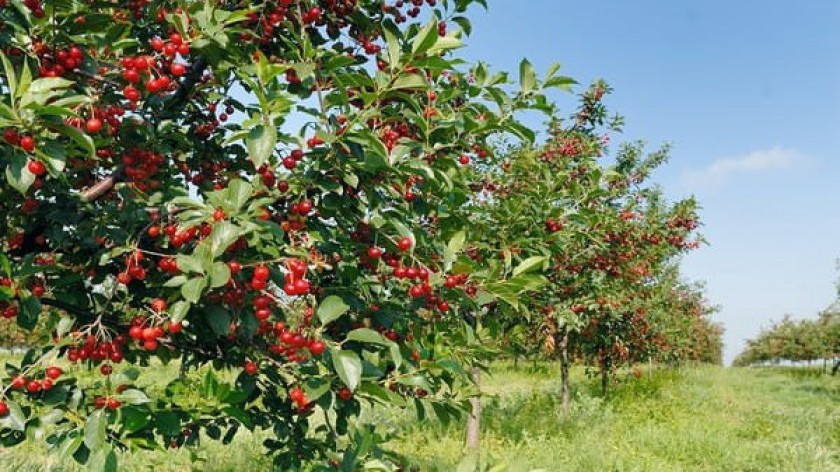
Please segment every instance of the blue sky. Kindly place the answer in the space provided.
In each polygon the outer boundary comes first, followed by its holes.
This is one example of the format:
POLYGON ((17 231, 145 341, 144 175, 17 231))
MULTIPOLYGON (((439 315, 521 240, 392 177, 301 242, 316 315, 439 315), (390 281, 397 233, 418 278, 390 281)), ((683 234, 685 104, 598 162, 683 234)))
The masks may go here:
POLYGON ((673 198, 696 194, 702 206, 703 232, 711 244, 686 258, 683 271, 689 278, 706 280, 710 301, 723 307, 717 318, 726 325, 726 356, 729 361, 743 347, 743 340, 788 312, 797 317, 812 317, 835 298, 836 260, 840 255, 840 27, 840 1, 834 0, 783 1, 779 0, 704 0, 698 3, 669 0, 490 0, 489 12, 478 8, 471 11, 474 30, 463 53, 471 60, 485 60, 498 69, 516 71, 521 57, 528 57, 541 72, 558 60, 566 73, 584 84, 595 78, 604 78, 616 89, 608 104, 626 117, 625 139, 643 138, 653 146, 670 141, 674 146, 672 161, 654 177, 673 198))

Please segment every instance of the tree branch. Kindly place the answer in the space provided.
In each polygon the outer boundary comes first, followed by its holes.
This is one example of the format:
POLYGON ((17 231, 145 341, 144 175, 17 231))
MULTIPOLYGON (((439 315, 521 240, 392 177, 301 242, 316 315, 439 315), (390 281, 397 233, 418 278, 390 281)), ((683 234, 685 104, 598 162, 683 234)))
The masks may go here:
MULTIPOLYGON (((168 118, 178 111, 184 106, 199 83, 205 71, 209 64, 205 58, 199 56, 191 66, 180 86, 163 107, 161 114, 162 118, 168 118)), ((123 166, 118 166, 111 175, 101 180, 85 191, 81 195, 81 200, 87 203, 95 201, 112 189, 116 183, 121 182, 125 176, 123 166)))

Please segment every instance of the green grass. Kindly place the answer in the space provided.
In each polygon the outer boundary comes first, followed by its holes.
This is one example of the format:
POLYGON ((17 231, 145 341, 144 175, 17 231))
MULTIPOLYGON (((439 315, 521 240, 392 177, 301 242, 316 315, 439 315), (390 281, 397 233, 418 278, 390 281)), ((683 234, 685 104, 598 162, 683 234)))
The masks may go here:
MULTIPOLYGON (((573 409, 564 415, 558 402, 559 382, 554 366, 524 366, 517 370, 508 364, 497 364, 483 380, 484 404, 481 463, 512 471, 840 471, 840 379, 794 369, 726 369, 714 367, 699 367, 676 371, 661 370, 653 376, 620 383, 605 402, 597 393, 597 381, 588 381, 578 369, 574 371, 573 409)), ((365 415, 397 437, 386 446, 407 457, 415 471, 456 471, 463 457, 463 423, 458 423, 445 427, 431 420, 419 424, 408 411, 377 409, 365 415)), ((125 470, 168 470, 247 471, 268 470, 270 463, 261 451, 261 434, 240 433, 230 447, 209 441, 192 451, 126 453, 119 459, 125 470), (202 460, 194 461, 191 452, 202 460)), ((0 451, 0 470, 74 470, 60 467, 46 451, 33 445, 0 451)))

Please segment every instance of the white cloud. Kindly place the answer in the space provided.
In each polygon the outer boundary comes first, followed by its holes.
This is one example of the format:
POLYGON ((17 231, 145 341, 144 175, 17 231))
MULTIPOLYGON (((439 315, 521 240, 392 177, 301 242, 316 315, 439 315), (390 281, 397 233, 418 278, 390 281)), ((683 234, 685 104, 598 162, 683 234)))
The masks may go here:
POLYGON ((806 160, 805 156, 795 149, 777 146, 771 149, 756 151, 740 156, 718 159, 704 169, 687 171, 683 176, 684 182, 691 186, 700 186, 719 185, 725 183, 736 175, 754 174, 777 170, 788 169, 802 163, 806 160))

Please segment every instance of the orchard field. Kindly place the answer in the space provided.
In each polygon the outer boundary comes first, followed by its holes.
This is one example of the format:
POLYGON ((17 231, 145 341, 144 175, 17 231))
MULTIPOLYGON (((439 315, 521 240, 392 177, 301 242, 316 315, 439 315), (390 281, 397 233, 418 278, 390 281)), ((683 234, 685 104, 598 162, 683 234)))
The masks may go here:
MULTIPOLYGON (((616 470, 669 471, 831 471, 840 470, 840 386, 820 369, 769 368, 765 369, 728 369, 712 366, 687 367, 679 370, 655 370, 651 377, 646 370, 641 378, 620 383, 606 402, 600 396, 597 382, 587 381, 581 369, 573 371, 575 404, 568 415, 559 414, 557 368, 547 363, 494 363, 484 386, 486 422, 483 427, 482 470, 511 471, 593 471, 616 470)), ((463 453, 463 420, 444 426, 433 419, 418 423, 414 415, 398 408, 364 412, 384 427, 388 446, 403 456, 411 470, 433 471, 476 470, 463 453)), ((261 451, 262 434, 239 433, 228 447, 209 441, 191 451, 121 453, 120 464, 131 464, 132 470, 178 471, 187 470, 219 471, 268 470, 271 462, 261 451)), ((38 471, 81 470, 37 445, 0 452, 0 466, 4 470, 38 471)), ((177 377, 177 368, 164 368, 155 382, 163 385, 166 377, 177 377)))
POLYGON ((703 282, 686 277, 683 258, 706 245, 700 201, 690 193, 672 193, 654 178, 671 160, 671 145, 650 145, 625 131, 625 118, 613 110, 615 89, 601 78, 579 84, 556 63, 540 66, 522 57, 509 72, 466 54, 474 12, 493 8, 487 0, 0 0, 0 348, 24 351, 8 355, 0 372, 0 470, 151 470, 396 471, 417 470, 832 470, 838 468, 838 378, 811 370, 769 368, 783 362, 835 362, 840 355, 840 309, 828 309, 814 322, 785 322, 761 333, 738 359, 739 370, 724 369, 724 329, 703 282))

